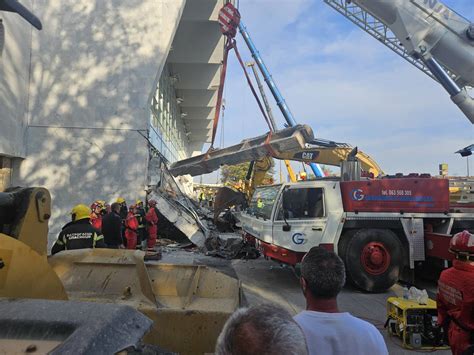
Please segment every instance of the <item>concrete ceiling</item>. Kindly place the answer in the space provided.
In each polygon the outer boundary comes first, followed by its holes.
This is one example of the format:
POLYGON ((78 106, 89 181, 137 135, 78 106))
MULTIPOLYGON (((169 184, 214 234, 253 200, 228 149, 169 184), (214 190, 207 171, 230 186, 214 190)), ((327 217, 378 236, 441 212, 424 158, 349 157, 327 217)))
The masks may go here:
POLYGON ((214 115, 224 50, 224 38, 221 33, 217 20, 219 10, 224 4, 224 0, 187 0, 180 23, 177 30, 168 59, 169 67, 172 75, 177 77, 175 88, 185 126, 188 133, 189 142, 192 147, 201 149, 203 144, 211 141, 212 129, 212 122, 214 115))

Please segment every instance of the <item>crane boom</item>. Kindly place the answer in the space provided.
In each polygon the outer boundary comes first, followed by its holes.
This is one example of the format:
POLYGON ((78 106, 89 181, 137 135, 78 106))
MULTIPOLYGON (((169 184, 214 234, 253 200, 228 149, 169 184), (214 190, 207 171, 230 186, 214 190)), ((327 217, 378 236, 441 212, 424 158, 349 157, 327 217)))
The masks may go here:
MULTIPOLYGON (((264 62, 260 54, 252 40, 249 33, 244 25, 242 21, 240 21, 238 28, 240 32, 264 78, 264 79, 276 101, 276 102, 289 126, 293 127, 297 125, 297 123, 284 98, 283 97, 264 62)), ((316 177, 323 177, 324 173, 317 163, 310 163, 311 168, 316 177)))
POLYGON ((469 88, 474 86, 474 25, 438 0, 324 0, 324 2, 346 17, 352 22, 441 84, 450 95, 453 102, 457 105, 470 121, 474 124, 474 100, 469 94, 469 88))
MULTIPOLYGON (((263 86, 261 82, 257 71, 255 68, 255 62, 251 62, 247 64, 252 70, 254 74, 262 99, 264 103, 267 114, 273 128, 273 131, 277 130, 277 126, 269 103, 264 90, 263 86)), ((296 176, 291 166, 290 161, 286 160, 284 162, 288 172, 291 182, 296 182, 296 176)))

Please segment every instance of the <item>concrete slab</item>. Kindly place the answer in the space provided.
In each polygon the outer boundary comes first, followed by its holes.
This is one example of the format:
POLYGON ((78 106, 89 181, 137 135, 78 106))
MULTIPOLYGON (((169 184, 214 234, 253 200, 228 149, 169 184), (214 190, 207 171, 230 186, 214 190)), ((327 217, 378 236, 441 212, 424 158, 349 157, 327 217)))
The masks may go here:
MULTIPOLYGON (((213 267, 226 274, 241 280, 244 293, 244 303, 250 305, 266 302, 274 302, 286 308, 292 314, 296 314, 305 308, 305 301, 297 278, 292 269, 288 267, 282 267, 277 263, 260 258, 253 260, 228 260, 212 257, 208 257, 196 252, 190 252, 179 250, 163 251, 162 263, 195 264, 201 264, 213 267)), ((386 319, 386 299, 391 296, 399 296, 403 293, 401 285, 396 285, 385 293, 375 294, 367 294, 351 287, 346 286, 339 296, 339 304, 341 311, 346 311, 375 325, 384 337, 390 354, 397 355, 405 355, 419 353, 416 351, 412 351, 401 348, 401 344, 397 339, 389 337, 383 326, 386 319)), ((441 355, 449 355, 451 351, 437 351, 433 353, 441 355)))

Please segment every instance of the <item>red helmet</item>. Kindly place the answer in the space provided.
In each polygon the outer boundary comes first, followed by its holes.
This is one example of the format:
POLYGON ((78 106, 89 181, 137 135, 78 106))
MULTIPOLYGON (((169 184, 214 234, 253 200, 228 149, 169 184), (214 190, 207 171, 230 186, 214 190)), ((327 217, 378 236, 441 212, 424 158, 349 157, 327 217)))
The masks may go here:
POLYGON ((474 234, 471 234, 469 231, 465 230, 456 234, 451 238, 449 251, 456 254, 456 257, 462 256, 471 257, 471 259, 474 255, 474 234))
POLYGON ((152 200, 154 199, 150 200, 149 200, 148 204, 151 208, 152 207, 156 206, 157 203, 156 200, 152 200))

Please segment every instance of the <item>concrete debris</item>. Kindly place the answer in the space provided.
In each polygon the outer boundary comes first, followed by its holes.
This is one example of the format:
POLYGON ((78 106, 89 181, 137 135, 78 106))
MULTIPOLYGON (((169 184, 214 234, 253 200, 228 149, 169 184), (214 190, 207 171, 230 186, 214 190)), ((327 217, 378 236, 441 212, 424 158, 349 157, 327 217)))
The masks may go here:
POLYGON ((175 176, 189 174, 193 176, 209 173, 218 169, 223 163, 231 165, 257 160, 269 155, 269 151, 281 152, 305 149, 307 143, 314 141, 314 137, 311 127, 304 125, 297 125, 297 126, 284 129, 276 132, 272 132, 271 137, 267 134, 254 138, 244 140, 238 144, 222 149, 212 150, 206 153, 173 163, 170 167, 170 172, 175 176))
POLYGON ((161 219, 158 226, 160 236, 165 236, 175 241, 182 242, 175 237, 185 236, 194 244, 199 247, 204 247, 204 243, 209 233, 207 226, 201 220, 197 211, 198 209, 197 205, 182 191, 187 189, 180 186, 181 178, 179 182, 169 173, 164 160, 160 157, 154 157, 155 162, 154 166, 160 166, 158 173, 160 178, 155 178, 156 185, 150 186, 149 193, 149 198, 158 201, 156 206, 160 214, 161 219), (160 165, 155 161, 161 158, 160 165))
POLYGON ((224 233, 233 232, 239 229, 239 225, 240 221, 239 220, 236 216, 236 212, 234 211, 228 210, 221 215, 223 216, 218 216, 214 221, 215 226, 219 232, 224 233))
POLYGON ((156 251, 147 251, 145 252, 144 261, 156 261, 161 260, 162 256, 161 248, 156 251))
POLYGON ((158 238, 156 244, 158 246, 167 246, 171 245, 176 244, 176 241, 174 240, 169 239, 165 238, 158 238))
POLYGON ((257 259, 260 255, 259 251, 254 247, 245 242, 239 234, 235 233, 220 233, 222 234, 213 233, 213 235, 206 239, 205 244, 206 255, 220 257, 227 259, 257 259))

